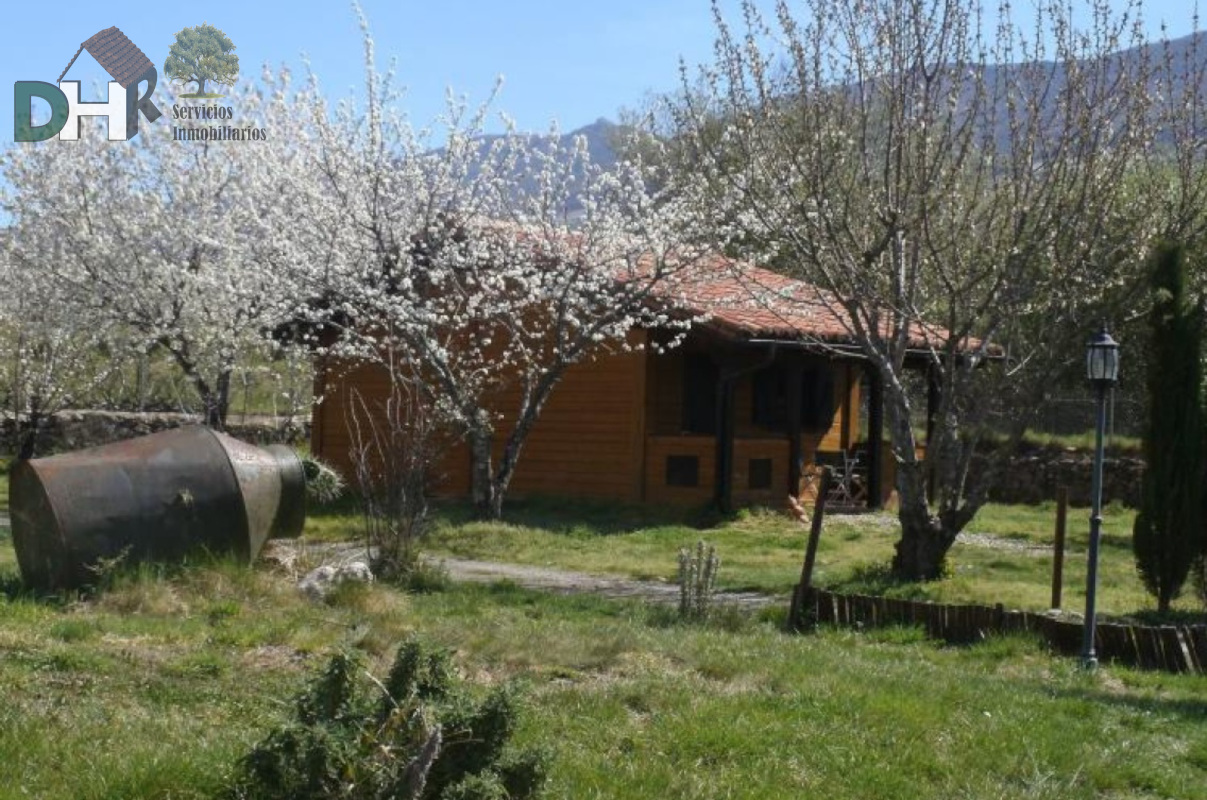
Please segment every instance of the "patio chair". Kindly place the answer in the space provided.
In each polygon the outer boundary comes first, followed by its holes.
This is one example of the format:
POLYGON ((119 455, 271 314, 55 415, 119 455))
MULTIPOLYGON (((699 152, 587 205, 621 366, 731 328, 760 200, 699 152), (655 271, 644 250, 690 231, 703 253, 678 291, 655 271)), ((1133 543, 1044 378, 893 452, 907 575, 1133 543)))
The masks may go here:
POLYGON ((818 466, 830 466, 833 470, 833 480, 827 498, 827 508, 837 511, 852 511, 862 509, 867 504, 867 469, 863 450, 818 452, 814 460, 818 466))

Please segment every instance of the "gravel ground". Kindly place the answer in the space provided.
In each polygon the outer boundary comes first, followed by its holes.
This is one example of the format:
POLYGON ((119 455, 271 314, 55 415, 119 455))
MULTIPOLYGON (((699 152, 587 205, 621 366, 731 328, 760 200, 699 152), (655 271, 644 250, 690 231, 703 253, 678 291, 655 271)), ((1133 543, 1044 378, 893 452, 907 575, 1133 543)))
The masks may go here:
MULTIPOLYGON (((982 533, 970 532, 963 532, 957 536, 956 542, 968 545, 998 550, 1013 551, 1035 556, 1051 556, 1053 547, 1045 545, 1038 545, 1011 538, 982 533)), ((1066 545, 1066 554, 1071 552, 1066 545)))
MULTIPOLYGON (((958 535, 956 541, 961 544, 990 549, 1016 552, 1036 556, 1050 556, 1052 552, 1051 545, 1039 545, 1014 538, 973 531, 964 531, 958 535)), ((859 527, 865 529, 870 526, 877 528, 878 532, 896 537, 900 532, 899 522, 893 514, 887 513, 866 515, 835 515, 826 517, 825 524, 827 528, 838 527, 859 527)), ((1066 553, 1071 552, 1066 547, 1066 553)))

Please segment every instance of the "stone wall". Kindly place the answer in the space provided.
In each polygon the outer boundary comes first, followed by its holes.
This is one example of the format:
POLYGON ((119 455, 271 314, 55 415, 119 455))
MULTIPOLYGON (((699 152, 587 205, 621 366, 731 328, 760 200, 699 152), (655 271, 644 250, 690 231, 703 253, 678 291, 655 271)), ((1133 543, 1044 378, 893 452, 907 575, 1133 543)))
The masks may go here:
MULTIPOLYGON (((200 422, 200 418, 194 415, 161 412, 141 413, 80 410, 59 412, 43 424, 38 442, 39 456, 101 445, 200 422)), ((247 417, 233 416, 228 421, 228 433, 233 437, 257 444, 281 443, 299 444, 309 440, 309 420, 267 417, 247 417)), ((11 455, 13 444, 13 420, 10 416, 0 416, 0 454, 11 455)))
MULTIPOLYGON (((1069 486, 1071 504, 1078 506, 1089 506, 1093 454, 1079 450, 1046 447, 1034 449, 1013 457, 990 492, 992 502, 1034 504, 1055 499, 1057 486, 1069 486)), ((174 413, 136 413, 81 410, 61 412, 45 423, 39 445, 41 455, 86 448, 199 422, 197 416, 174 413)), ((236 438, 258 444, 280 443, 301 444, 309 439, 309 420, 266 417, 248 417, 245 422, 237 415, 229 421, 228 433, 236 438)), ((1131 508, 1138 505, 1144 461, 1136 455, 1109 453, 1104 465, 1103 502, 1118 500, 1131 508)), ((0 416, 0 455, 11 455, 13 421, 11 416, 0 416)))
MULTIPOLYGON (((1090 452, 1059 448, 1039 448, 1012 457, 990 493, 992 502, 1033 504, 1055 499, 1058 485, 1068 486, 1071 505, 1088 507, 1090 503, 1093 458, 1090 452)), ((1136 455, 1112 453, 1104 459, 1103 480, 1103 504, 1116 500, 1128 506, 1135 507, 1139 504, 1141 476, 1144 468, 1144 460, 1136 455)))

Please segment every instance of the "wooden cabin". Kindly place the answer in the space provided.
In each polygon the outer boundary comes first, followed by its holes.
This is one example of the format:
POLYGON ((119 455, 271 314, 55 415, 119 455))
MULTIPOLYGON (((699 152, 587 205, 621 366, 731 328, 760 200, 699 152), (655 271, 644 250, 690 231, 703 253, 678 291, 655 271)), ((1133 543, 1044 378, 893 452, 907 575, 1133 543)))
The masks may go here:
MULTIPOLYGON (((783 505, 789 493, 808 500, 815 494, 820 465, 834 466, 840 482, 830 500, 849 509, 882 506, 889 498, 894 484, 893 461, 883 434, 882 405, 877 378, 854 348, 846 328, 816 289, 747 265, 740 285, 730 272, 677 289, 679 302, 709 316, 693 326, 680 346, 660 353, 670 334, 656 330, 631 330, 626 348, 614 347, 570 368, 552 394, 523 449, 508 496, 555 495, 679 505, 783 505), (778 308, 750 301, 745 281, 752 273, 781 294, 786 287, 810 293, 778 308)), ((368 399, 386 396, 386 376, 370 367, 318 370, 316 389, 326 399, 313 410, 312 451, 342 469, 348 469, 350 446, 346 404, 352 387, 368 399)), ((434 495, 469 497, 471 472, 469 448, 462 442, 449 448, 435 470, 434 495)), ((505 414, 512 400, 504 392, 496 407, 505 414)))

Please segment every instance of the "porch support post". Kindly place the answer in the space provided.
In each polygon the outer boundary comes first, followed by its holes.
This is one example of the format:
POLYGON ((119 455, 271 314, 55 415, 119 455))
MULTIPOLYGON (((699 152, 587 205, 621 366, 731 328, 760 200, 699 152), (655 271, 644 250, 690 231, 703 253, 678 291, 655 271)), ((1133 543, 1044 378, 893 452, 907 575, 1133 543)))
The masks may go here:
POLYGON ((854 443, 853 428, 853 419, 855 412, 850 403, 851 393, 851 387, 856 371, 849 361, 843 367, 842 373, 844 380, 844 398, 841 405, 840 448, 848 451, 854 443))
POLYGON ((801 433, 802 429, 802 400, 803 366, 798 354, 791 354, 785 360, 785 368, 787 372, 787 389, 788 483, 788 495, 795 498, 799 496, 802 467, 801 433))
POLYGON ((874 509, 882 508, 882 478, 883 474, 882 451, 884 420, 883 391, 881 378, 876 368, 869 365, 865 372, 868 382, 868 507, 874 509))
POLYGON ((723 372, 718 383, 715 472, 715 504, 722 513, 729 513, 732 509, 732 484, 735 425, 733 417, 734 403, 734 378, 725 376, 723 372))

